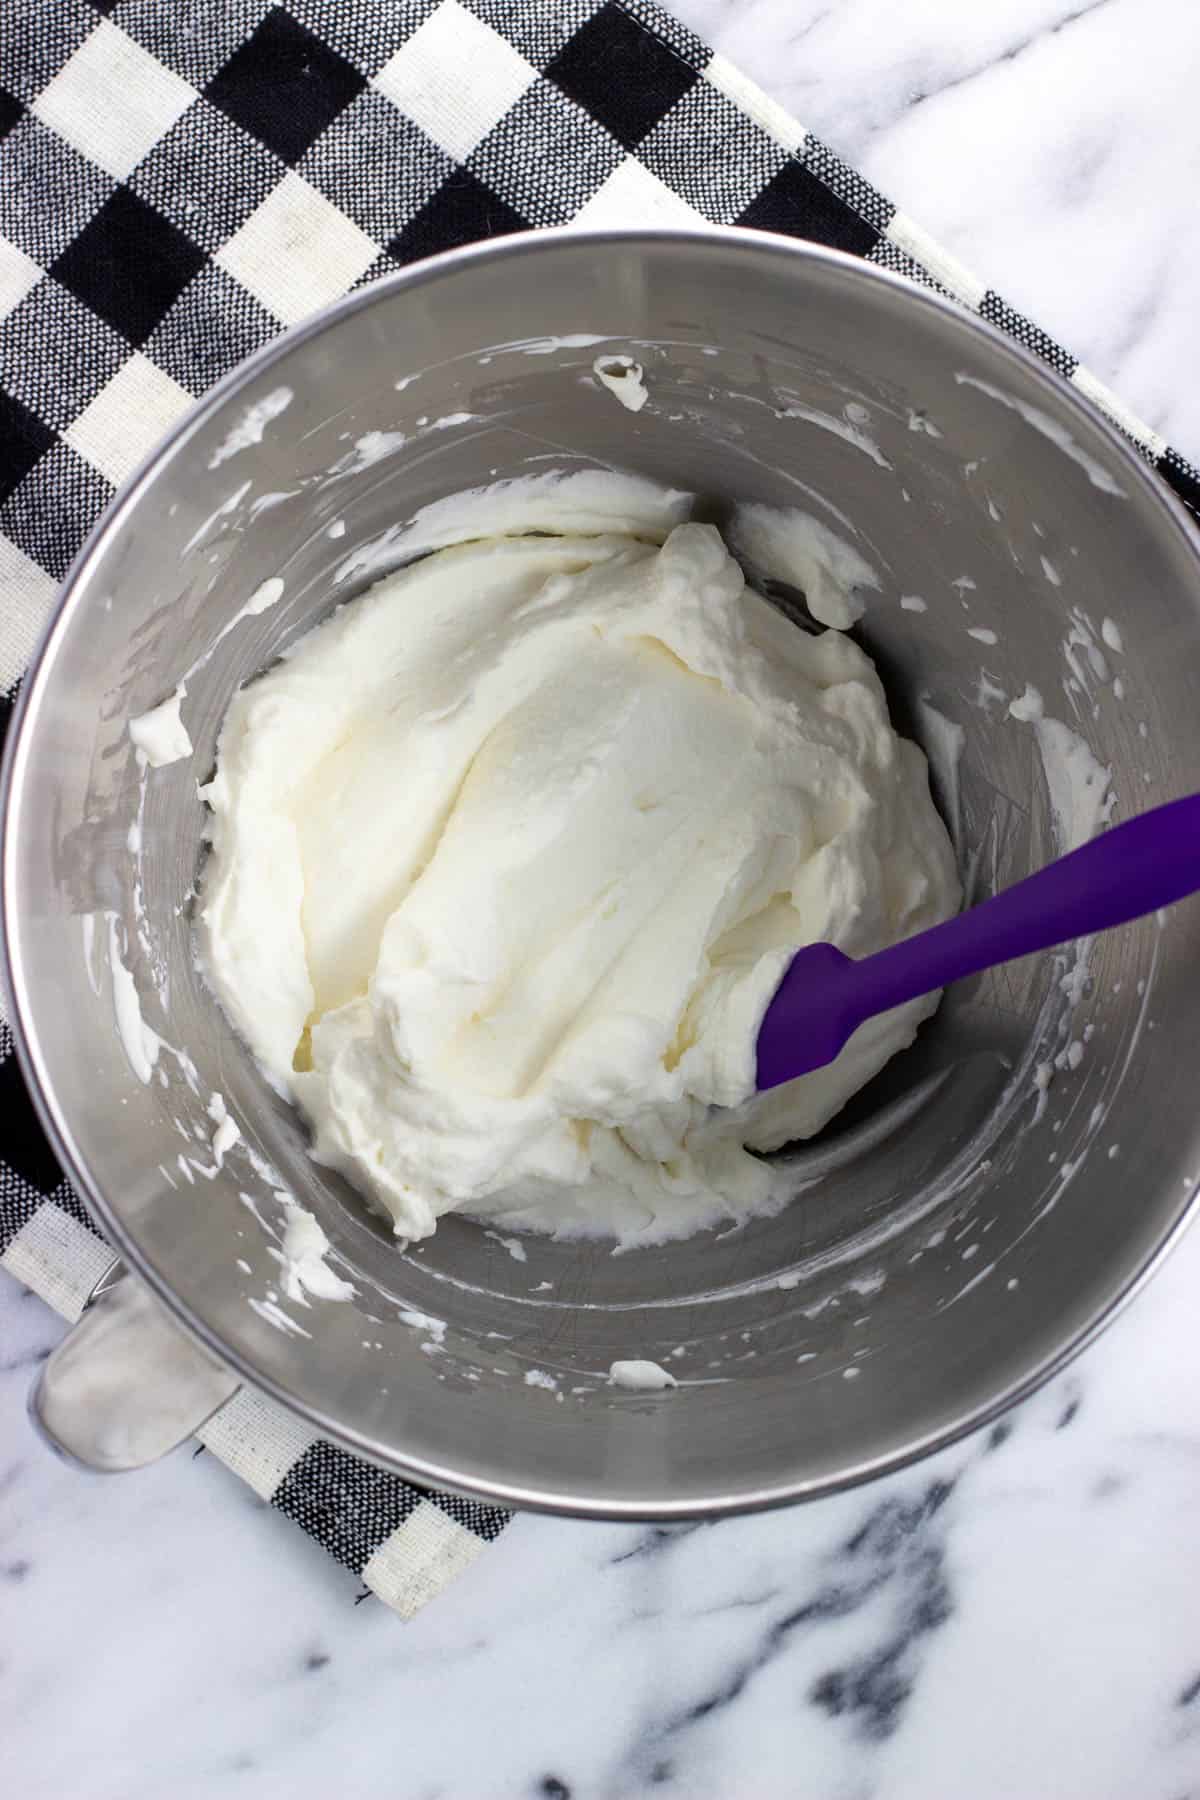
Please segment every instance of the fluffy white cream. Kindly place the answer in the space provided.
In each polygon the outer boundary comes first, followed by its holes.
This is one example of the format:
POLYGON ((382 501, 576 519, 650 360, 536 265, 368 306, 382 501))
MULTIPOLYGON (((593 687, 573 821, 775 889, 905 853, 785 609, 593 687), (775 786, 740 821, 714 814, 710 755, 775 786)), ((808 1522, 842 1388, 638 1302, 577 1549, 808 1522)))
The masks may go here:
POLYGON ((600 384, 615 396, 622 406, 635 413, 646 404, 648 397, 642 365, 626 356, 598 357, 593 364, 593 371, 600 384))
POLYGON ((181 717, 181 704, 186 695, 186 685, 181 681, 172 695, 152 709, 127 721, 129 734, 141 759, 152 768, 162 767, 192 754, 192 742, 181 717))
POLYGON ((809 612, 816 621, 832 629, 847 630, 865 613, 865 602, 861 589, 879 589, 879 577, 856 549, 811 515, 794 508, 774 508, 750 502, 736 509, 730 538, 740 561, 758 576, 791 583, 803 591, 809 612))
POLYGON ((861 955, 947 916, 959 899, 950 845, 930 799, 924 756, 892 731, 882 690, 868 657, 836 631, 809 638, 749 590, 715 529, 683 523, 642 485, 588 476, 483 498, 490 536, 428 555, 341 609, 231 703, 219 744, 203 914, 211 978, 229 1014, 273 1078, 309 1116, 316 1150, 390 1213, 401 1236, 425 1237, 451 1208, 549 1229, 609 1232, 626 1241, 653 1241, 771 1205, 769 1171, 750 1151, 814 1133, 912 1034, 933 1003, 922 1001, 863 1027, 833 1066, 756 1098, 753 1045, 763 1011, 794 948, 821 938, 861 955), (505 535, 539 528, 538 494, 555 536, 505 535))
POLYGON ((655 1361, 632 1359, 612 1362, 608 1377, 609 1384, 637 1391, 659 1391, 679 1385, 676 1378, 655 1361))

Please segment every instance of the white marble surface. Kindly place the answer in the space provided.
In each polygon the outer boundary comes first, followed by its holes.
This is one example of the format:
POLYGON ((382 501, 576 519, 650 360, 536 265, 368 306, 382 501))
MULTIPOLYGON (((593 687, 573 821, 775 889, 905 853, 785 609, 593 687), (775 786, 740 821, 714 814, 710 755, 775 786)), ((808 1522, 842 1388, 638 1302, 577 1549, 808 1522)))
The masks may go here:
MULTIPOLYGON (((1195 1381, 1200 1234, 1193 1233, 1145 1295, 1072 1370, 990 1435, 879 1487, 802 1510, 672 1534, 526 1518, 417 1621, 403 1627, 303 1537, 206 1458, 180 1453, 141 1476, 108 1482, 68 1473, 35 1444, 21 1412, 31 1366, 61 1331, 41 1304, 0 1283, 0 1719, 5 1791, 20 1800, 149 1800, 160 1795, 358 1796, 605 1800, 659 1793, 695 1800, 805 1796, 818 1800, 1181 1800, 1200 1793, 1200 1385, 1195 1381)), ((905 0, 677 0, 677 9, 1005 294, 1072 347, 1180 448, 1200 451, 1194 320, 1200 315, 1200 237, 1194 227, 1200 160, 1200 12, 1187 0, 905 0)))

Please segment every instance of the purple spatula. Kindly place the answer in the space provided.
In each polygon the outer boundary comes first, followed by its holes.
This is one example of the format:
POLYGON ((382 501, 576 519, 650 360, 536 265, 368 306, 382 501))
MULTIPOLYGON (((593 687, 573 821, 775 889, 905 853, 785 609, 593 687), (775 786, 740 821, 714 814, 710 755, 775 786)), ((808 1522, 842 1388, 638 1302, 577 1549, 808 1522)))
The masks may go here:
POLYGON ((757 1088, 764 1091, 831 1062, 863 1021, 971 974, 1130 921, 1200 890, 1200 793, 1163 805, 1116 827, 984 903, 878 953, 854 961, 826 942, 802 948, 790 963, 766 1011, 757 1040, 757 1088))

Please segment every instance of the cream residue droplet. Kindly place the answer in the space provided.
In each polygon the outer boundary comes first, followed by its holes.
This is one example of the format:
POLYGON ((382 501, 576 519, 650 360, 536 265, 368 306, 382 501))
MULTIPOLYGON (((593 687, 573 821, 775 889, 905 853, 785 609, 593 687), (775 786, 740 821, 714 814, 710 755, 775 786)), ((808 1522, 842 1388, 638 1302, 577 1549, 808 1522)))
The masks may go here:
POLYGON ((678 1385, 676 1378, 657 1363, 647 1359, 630 1359, 612 1362, 608 1376, 608 1384, 636 1391, 661 1391, 678 1385))
POLYGON ((598 356, 593 363, 593 371, 598 381, 615 396, 621 405, 632 412, 640 411, 649 398, 642 365, 627 356, 598 356))
POLYGON ((128 720, 128 733, 142 761, 151 767, 159 768, 191 755, 193 746, 180 714, 181 703, 186 696, 186 684, 181 681, 172 695, 154 707, 128 720))

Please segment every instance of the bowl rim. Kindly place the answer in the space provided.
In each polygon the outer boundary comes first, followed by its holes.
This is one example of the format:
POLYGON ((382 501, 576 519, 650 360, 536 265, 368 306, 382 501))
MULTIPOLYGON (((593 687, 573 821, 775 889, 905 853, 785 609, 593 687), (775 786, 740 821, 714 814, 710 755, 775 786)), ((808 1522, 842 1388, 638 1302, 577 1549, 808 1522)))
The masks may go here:
POLYGON ((680 226, 585 228, 569 225, 508 235, 440 252, 353 291, 262 345, 210 388, 151 449, 113 497, 68 568, 30 658, 13 708, 0 773, 0 963, 16 1053, 35 1111, 60 1164, 117 1256, 148 1286, 182 1330, 245 1380, 349 1451, 422 1487, 444 1489, 496 1507, 607 1521, 669 1523, 753 1513, 838 1493, 909 1467, 977 1432, 1044 1385, 1093 1342, 1149 1282, 1200 1211, 1200 1177, 1186 1193, 1173 1222, 1103 1306, 1056 1348, 981 1404, 969 1407, 901 1448, 865 1458, 832 1475, 777 1481, 749 1490, 670 1501, 641 1502, 584 1492, 567 1493, 470 1473, 379 1443, 262 1372, 181 1300, 167 1279, 143 1258, 137 1241, 94 1180, 55 1091, 23 966, 15 852, 32 730, 53 653, 75 609, 83 578, 135 506, 149 480, 180 445, 285 355, 355 313, 440 281, 444 276, 507 259, 525 259, 575 242, 585 252, 726 246, 732 256, 751 249, 797 271, 814 265, 838 271, 841 277, 891 291, 916 310, 950 319, 1044 389, 1108 443, 1133 483, 1200 573, 1200 532, 1166 482, 1086 393, 1014 339, 946 293, 856 256, 811 241, 742 227, 680 226))

